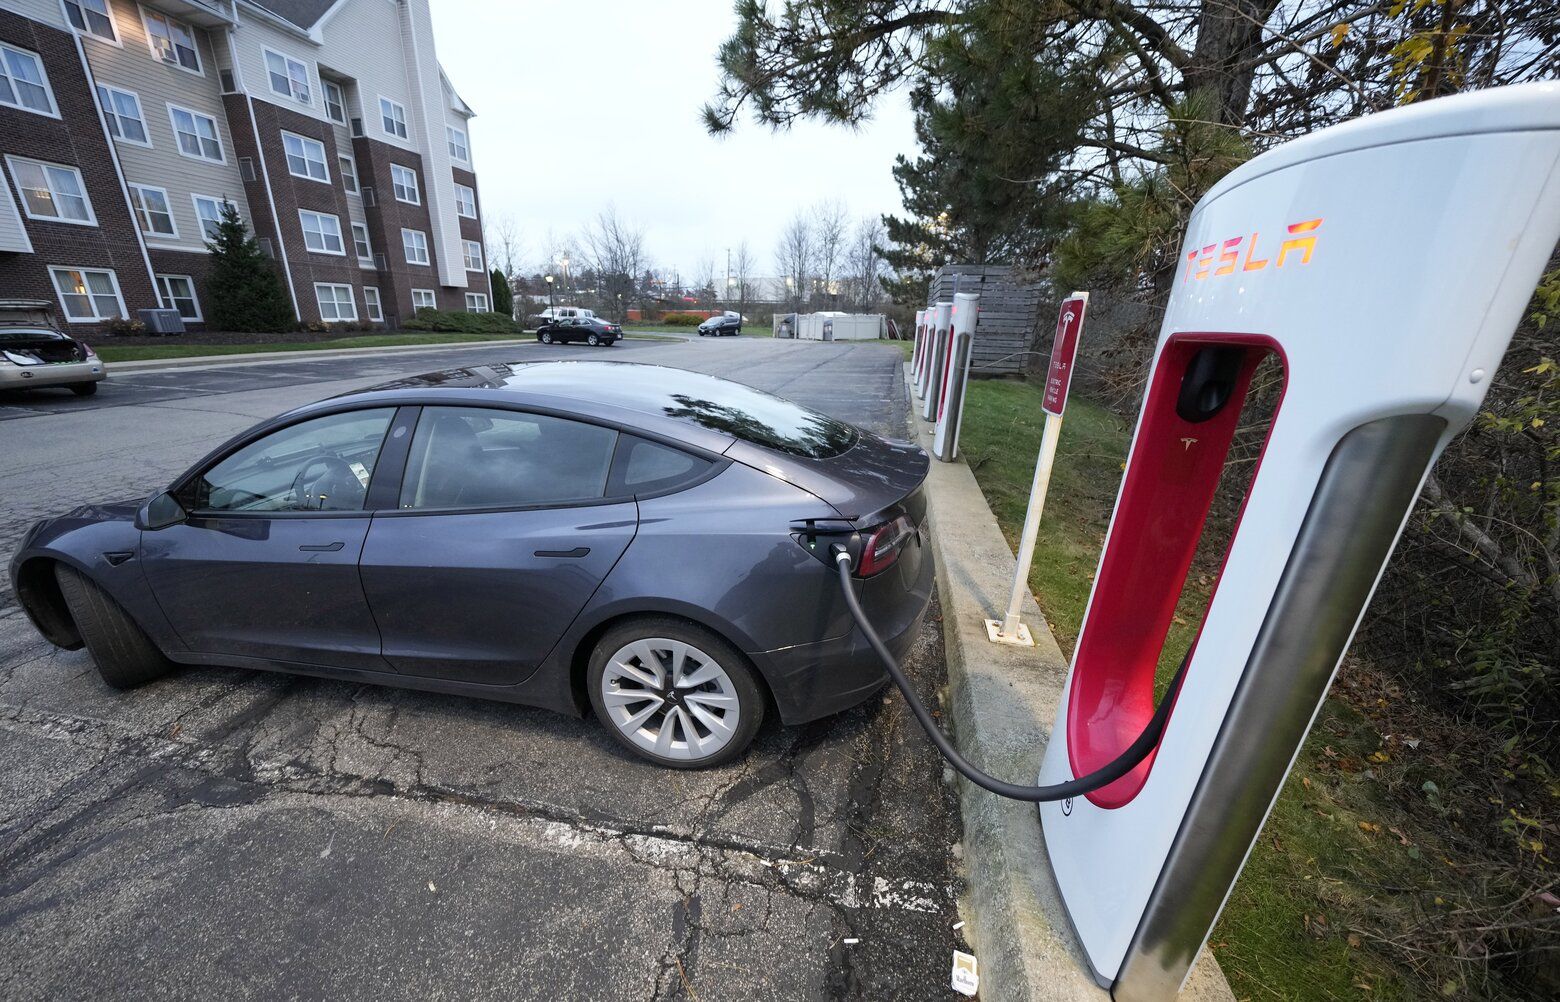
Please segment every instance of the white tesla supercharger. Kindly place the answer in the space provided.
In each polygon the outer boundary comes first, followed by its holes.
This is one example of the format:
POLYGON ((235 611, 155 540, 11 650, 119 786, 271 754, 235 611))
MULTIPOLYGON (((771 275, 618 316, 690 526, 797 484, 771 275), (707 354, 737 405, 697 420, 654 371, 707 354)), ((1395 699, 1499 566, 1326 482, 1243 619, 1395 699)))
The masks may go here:
POLYGON ((922 419, 931 422, 937 419, 940 392, 948 360, 952 302, 938 302, 929 312, 928 325, 930 340, 928 344, 927 364, 923 370, 920 390, 922 419))
POLYGON ((1120 1001, 1170 998, 1185 980, 1281 786, 1434 459, 1475 414, 1560 234, 1560 84, 1546 82, 1447 98, 1367 117, 1283 145, 1235 170, 1204 197, 1192 214, 1124 477, 1039 782, 1050 785, 1090 773, 1131 745, 1153 713, 1155 670, 1255 367, 1268 356, 1283 378, 1282 394, 1158 751, 1122 778, 1085 796, 1040 805, 1046 847, 1070 918, 1097 978, 1120 1001))

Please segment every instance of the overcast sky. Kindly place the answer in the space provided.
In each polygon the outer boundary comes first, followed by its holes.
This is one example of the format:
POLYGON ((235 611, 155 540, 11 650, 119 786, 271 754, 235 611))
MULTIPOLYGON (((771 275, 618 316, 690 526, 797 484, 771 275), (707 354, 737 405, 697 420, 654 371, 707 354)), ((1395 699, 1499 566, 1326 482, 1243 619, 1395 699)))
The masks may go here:
POLYGON ((517 3, 431 0, 439 57, 458 92, 476 111, 471 137, 484 215, 510 214, 520 228, 528 262, 540 263, 549 229, 560 237, 580 231, 608 202, 645 230, 650 258, 659 265, 676 265, 688 280, 701 258, 709 257, 724 274, 726 249, 747 238, 763 275, 777 274, 772 253, 781 230, 796 210, 828 197, 842 201, 854 217, 900 211, 900 202, 890 171, 895 154, 915 151, 912 119, 904 94, 891 95, 861 131, 809 123, 779 134, 744 120, 735 133, 720 139, 706 135, 698 113, 717 87, 716 50, 734 29, 733 0, 525 0, 517 3))

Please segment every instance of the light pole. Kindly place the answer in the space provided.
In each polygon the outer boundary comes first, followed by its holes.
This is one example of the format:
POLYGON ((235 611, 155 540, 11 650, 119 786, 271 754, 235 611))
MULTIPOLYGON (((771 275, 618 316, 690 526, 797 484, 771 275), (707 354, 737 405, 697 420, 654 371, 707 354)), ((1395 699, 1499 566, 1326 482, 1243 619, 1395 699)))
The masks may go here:
POLYGON ((544 277, 548 287, 550 320, 557 320, 555 302, 553 295, 554 285, 554 276, 549 274, 544 277))
POLYGON ((566 297, 572 294, 572 282, 569 267, 570 262, 567 254, 564 254, 560 261, 562 269, 566 293, 566 297))

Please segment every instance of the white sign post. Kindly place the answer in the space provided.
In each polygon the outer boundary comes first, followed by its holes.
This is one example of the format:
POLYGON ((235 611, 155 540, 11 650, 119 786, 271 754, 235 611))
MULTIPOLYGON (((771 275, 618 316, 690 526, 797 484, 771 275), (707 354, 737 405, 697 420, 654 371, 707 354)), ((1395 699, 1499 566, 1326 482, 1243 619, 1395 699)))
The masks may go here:
POLYGON ((1017 554, 1017 566, 1008 604, 1003 618, 985 620, 989 639, 994 642, 1033 647, 1033 639, 1027 626, 1020 621, 1021 600, 1028 589, 1028 579, 1040 520, 1042 516, 1060 434, 1063 414, 1088 299, 1088 292, 1075 292, 1061 306, 1052 349, 1051 358, 1042 405, 1046 418, 1027 511, 1017 554))

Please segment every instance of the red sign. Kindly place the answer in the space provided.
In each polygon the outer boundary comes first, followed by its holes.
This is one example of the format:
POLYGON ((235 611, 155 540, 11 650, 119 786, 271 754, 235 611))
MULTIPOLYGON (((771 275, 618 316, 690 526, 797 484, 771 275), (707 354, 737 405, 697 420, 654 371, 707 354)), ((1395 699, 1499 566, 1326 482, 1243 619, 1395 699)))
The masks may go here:
POLYGON ((1044 411, 1058 416, 1062 415, 1072 375, 1077 348, 1083 325, 1087 294, 1081 294, 1062 302, 1054 339, 1042 406, 1044 411))

